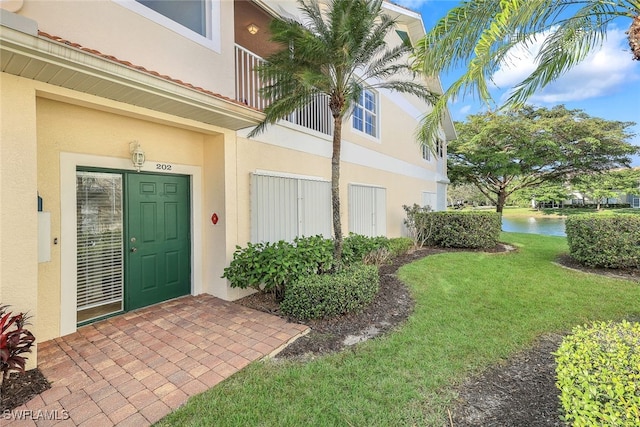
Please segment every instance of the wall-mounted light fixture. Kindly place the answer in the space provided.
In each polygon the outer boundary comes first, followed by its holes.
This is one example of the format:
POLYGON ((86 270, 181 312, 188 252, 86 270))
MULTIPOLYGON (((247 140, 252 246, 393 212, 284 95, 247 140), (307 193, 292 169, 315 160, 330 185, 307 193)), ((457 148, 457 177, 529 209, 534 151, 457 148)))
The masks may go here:
POLYGON ((139 172, 145 162, 145 155, 143 150, 142 150, 138 141, 131 141, 130 144, 130 150, 131 158, 133 165, 137 172, 139 172))
POLYGON ((256 24, 252 23, 247 26, 247 28, 248 32, 253 35, 257 34, 259 30, 259 28, 256 24))

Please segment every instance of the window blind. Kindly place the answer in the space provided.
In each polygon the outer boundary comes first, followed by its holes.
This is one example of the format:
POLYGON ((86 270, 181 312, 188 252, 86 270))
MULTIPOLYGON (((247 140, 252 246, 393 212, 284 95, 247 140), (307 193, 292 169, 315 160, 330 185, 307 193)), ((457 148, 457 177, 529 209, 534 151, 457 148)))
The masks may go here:
MULTIPOLYGON (((123 292, 123 223, 122 200, 122 176, 118 174, 78 171, 77 177, 77 312, 93 309, 89 317, 97 317, 122 310, 123 292), (106 308, 100 311, 100 307, 106 308)), ((88 320, 85 314, 82 320, 88 320)))

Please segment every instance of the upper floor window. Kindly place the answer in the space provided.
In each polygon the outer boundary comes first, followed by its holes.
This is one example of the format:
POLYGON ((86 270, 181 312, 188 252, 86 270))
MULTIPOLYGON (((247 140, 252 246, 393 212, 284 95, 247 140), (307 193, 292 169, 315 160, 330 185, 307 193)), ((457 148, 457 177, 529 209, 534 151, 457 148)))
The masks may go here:
POLYGON ((422 144, 421 146, 422 158, 425 160, 430 160, 431 155, 431 151, 429 146, 426 144, 422 144))
POLYGON ((444 156, 444 142, 442 139, 438 139, 436 143, 436 153, 438 157, 443 158, 444 156))
POLYGON ((353 128, 365 133, 376 138, 378 137, 378 98, 377 93, 370 89, 364 88, 363 89, 354 107, 353 114, 353 128))
POLYGON ((135 0, 147 7, 205 37, 207 36, 206 25, 206 5, 205 0, 135 0))

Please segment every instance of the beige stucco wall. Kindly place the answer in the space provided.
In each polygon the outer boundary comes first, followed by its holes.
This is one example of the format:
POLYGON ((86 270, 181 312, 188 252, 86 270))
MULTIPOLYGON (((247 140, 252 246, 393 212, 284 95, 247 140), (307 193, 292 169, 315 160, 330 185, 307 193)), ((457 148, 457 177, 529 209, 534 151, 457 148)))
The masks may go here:
MULTIPOLYGON (((33 86, 27 81, 2 73, 0 77, 0 114, 2 124, 0 132, 0 304, 9 304, 13 312, 29 312, 33 326, 39 324, 37 292, 38 275, 37 244, 37 211, 36 196, 37 192, 36 131, 36 111, 35 92, 33 86)), ((36 348, 29 358, 28 367, 33 367, 37 356, 36 348)), ((31 328, 35 335, 38 331, 31 328)))
MULTIPOLYGON (((138 140, 146 154, 147 164, 168 163, 175 165, 189 165, 201 168, 203 177, 202 189, 191 197, 202 200, 201 211, 194 216, 199 221, 202 232, 202 247, 193 249, 202 252, 201 291, 227 297, 226 281, 220 278, 228 257, 233 253, 233 241, 225 246, 226 227, 234 228, 234 217, 229 221, 223 213, 227 205, 224 172, 225 144, 233 144, 233 132, 206 126, 200 130, 194 127, 196 123, 151 112, 145 120, 139 109, 114 113, 119 105, 104 100, 92 99, 103 103, 91 108, 42 97, 37 99, 38 165, 38 187, 47 211, 51 212, 52 238, 59 238, 59 245, 52 245, 52 261, 39 265, 38 297, 40 301, 61 301, 61 249, 68 237, 61 235, 61 192, 76 190, 60 188, 60 153, 78 153, 125 159, 129 159, 129 141, 138 140), (218 212, 221 220, 215 227, 209 220, 212 212, 218 212), (110 112, 100 111, 109 106, 110 112)), ((61 304, 54 303, 39 307, 39 315, 44 321, 38 323, 38 339, 43 341, 60 335, 61 304)), ((59 91, 40 84, 40 89, 59 91)))
POLYGON ((212 24, 213 37, 218 38, 221 49, 217 51, 206 45, 198 42, 199 37, 206 44, 206 39, 194 33, 192 38, 179 34, 137 12, 138 8, 146 13, 154 14, 142 5, 134 4, 136 10, 132 10, 113 0, 94 0, 88 1, 66 0, 26 0, 18 13, 36 21, 40 30, 100 52, 168 76, 175 78, 229 97, 234 97, 235 84, 233 10, 233 0, 213 0, 219 7, 220 14, 212 24), (171 52, 166 54, 159 54, 160 48, 165 52, 171 52))
MULTIPOLYGON (((319 177, 328 181, 331 179, 331 158, 324 156, 305 152, 295 149, 280 147, 253 139, 238 138, 238 217, 239 235, 238 240, 242 246, 250 240, 251 211, 250 200, 250 177, 253 172, 261 170, 277 173, 319 177)), ((436 181, 429 181, 343 161, 341 163, 340 190, 341 206, 341 221, 344 234, 348 233, 349 225, 348 184, 364 184, 385 188, 387 196, 387 237, 396 237, 402 235, 402 221, 405 216, 402 204, 421 203, 422 191, 436 192, 436 181)), ((264 138, 277 138, 273 132, 264 138)), ((328 141, 318 140, 317 143, 328 145, 328 141)), ((291 138, 296 133, 289 133, 291 138)))

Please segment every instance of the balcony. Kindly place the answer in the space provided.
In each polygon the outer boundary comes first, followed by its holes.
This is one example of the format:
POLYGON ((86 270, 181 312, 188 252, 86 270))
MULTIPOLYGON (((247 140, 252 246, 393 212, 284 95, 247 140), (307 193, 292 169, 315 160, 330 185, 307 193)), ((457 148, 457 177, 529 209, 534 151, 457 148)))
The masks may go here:
MULTIPOLYGON (((265 62, 264 59, 236 43, 235 51, 236 87, 235 91, 236 95, 236 100, 259 110, 264 110, 269 104, 269 100, 262 98, 259 92, 262 84, 256 71, 256 67, 265 62)), ((325 95, 317 95, 307 103, 307 106, 296 111, 283 119, 291 123, 328 135, 332 135, 333 129, 333 119, 329 107, 328 97, 325 95)))

